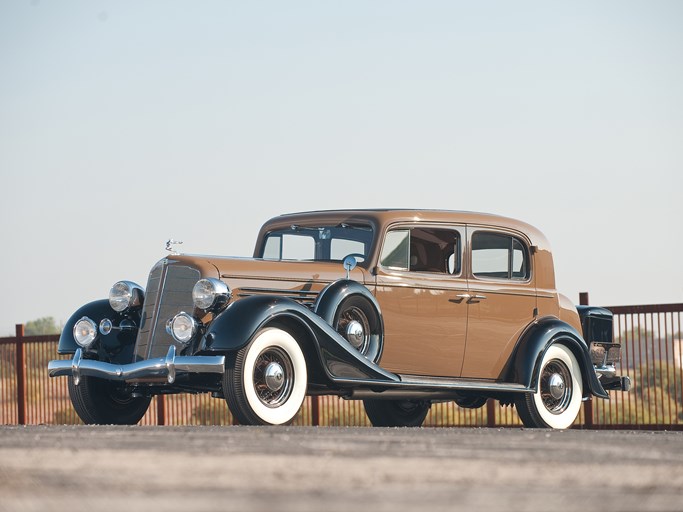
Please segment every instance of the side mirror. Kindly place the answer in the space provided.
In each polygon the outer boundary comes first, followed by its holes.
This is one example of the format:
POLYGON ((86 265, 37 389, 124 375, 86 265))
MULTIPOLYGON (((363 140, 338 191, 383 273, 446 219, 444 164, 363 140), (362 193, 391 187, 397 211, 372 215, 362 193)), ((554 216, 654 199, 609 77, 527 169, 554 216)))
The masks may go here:
POLYGON ((350 279, 350 272, 354 269, 355 269, 357 265, 357 261, 355 257, 353 255, 349 255, 344 258, 343 262, 343 266, 346 271, 346 280, 350 279))

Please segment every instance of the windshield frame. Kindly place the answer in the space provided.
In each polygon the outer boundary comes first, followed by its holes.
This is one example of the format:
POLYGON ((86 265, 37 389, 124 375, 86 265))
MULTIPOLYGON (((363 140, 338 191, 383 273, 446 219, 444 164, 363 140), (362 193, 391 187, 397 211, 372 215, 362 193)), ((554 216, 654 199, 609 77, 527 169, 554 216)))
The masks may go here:
POLYGON ((308 262, 341 262, 345 256, 352 254, 357 257, 359 264, 368 263, 374 249, 375 233, 375 227, 372 223, 355 221, 336 223, 324 222, 301 224, 294 224, 288 227, 272 229, 265 233, 259 247, 259 251, 256 257, 265 261, 308 262), (311 237, 313 245, 313 258, 291 257, 283 257, 287 248, 283 242, 285 237, 311 237), (333 247, 333 241, 347 241, 353 243, 360 243, 364 246, 362 250, 343 250, 337 254, 333 252, 340 250, 333 247), (278 240, 277 246, 269 247, 269 240, 278 240), (273 253, 269 257, 265 257, 269 251, 278 253, 276 258, 273 253))

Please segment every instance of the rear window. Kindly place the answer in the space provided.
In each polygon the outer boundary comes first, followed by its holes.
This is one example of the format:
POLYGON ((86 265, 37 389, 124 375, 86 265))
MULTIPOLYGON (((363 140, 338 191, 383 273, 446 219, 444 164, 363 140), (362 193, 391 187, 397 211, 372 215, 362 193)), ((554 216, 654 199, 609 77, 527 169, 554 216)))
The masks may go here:
POLYGON ((506 234, 486 232, 475 232, 472 237, 472 273, 476 278, 492 279, 526 280, 530 277, 528 251, 525 244, 515 237, 506 234))

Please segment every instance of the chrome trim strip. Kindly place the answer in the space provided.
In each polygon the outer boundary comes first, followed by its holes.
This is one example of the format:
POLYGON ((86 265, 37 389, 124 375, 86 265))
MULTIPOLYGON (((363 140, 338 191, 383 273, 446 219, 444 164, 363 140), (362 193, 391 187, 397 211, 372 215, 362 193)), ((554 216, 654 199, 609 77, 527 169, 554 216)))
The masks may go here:
POLYGON ((311 297, 294 296, 283 294, 272 294, 266 293, 262 294, 254 293, 240 293, 236 295, 241 298, 256 296, 263 295, 263 296, 272 295, 279 298, 283 298, 292 300, 298 302, 305 302, 314 303, 317 297, 309 296, 311 297))
POLYGON ((76 386, 81 376, 91 376, 110 380, 123 381, 154 377, 165 377, 170 385, 174 382, 178 373, 206 373, 223 374, 225 366, 225 356, 175 356, 175 346, 170 346, 166 357, 140 361, 129 364, 120 365, 82 358, 80 349, 76 351, 73 360, 53 360, 48 363, 48 373, 50 377, 73 375, 76 386))
MULTIPOLYGON (((290 278, 273 276, 269 276, 266 280, 277 282, 291 282, 300 283, 304 282, 307 284, 320 284, 325 285, 334 282, 333 280, 327 280, 311 279, 303 277, 304 278, 290 278)), ((264 281, 264 275, 243 275, 221 274, 220 278, 229 279, 236 279, 253 280, 264 281)), ((288 263, 305 263, 309 264, 313 262, 312 260, 308 261, 288 261, 288 263)))
POLYGON ((528 392, 532 393, 536 391, 521 384, 486 381, 472 379, 420 376, 406 375, 398 374, 401 380, 401 384, 405 385, 425 387, 442 389, 445 388, 451 388, 465 390, 509 391, 520 392, 528 392))
POLYGON ((241 287, 239 290, 246 293, 263 293, 284 294, 288 294, 304 296, 309 295, 316 296, 320 293, 316 291, 294 290, 267 288, 241 287))
POLYGON ((349 384, 355 386, 370 386, 377 391, 383 387, 386 389, 394 389, 399 388, 407 391, 422 390, 430 389, 428 390, 476 391, 499 392, 535 393, 536 391, 521 384, 511 383, 506 383, 468 379, 443 378, 435 377, 419 377, 398 374, 400 381, 382 381, 362 379, 335 379, 335 382, 341 384, 349 384))

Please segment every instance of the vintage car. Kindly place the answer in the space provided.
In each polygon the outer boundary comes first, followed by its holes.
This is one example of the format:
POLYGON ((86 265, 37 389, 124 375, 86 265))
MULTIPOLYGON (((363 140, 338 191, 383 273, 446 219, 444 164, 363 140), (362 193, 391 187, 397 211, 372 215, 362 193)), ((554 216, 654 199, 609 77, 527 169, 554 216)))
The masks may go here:
POLYGON ((307 395, 332 395, 361 400, 374 426, 421 426, 433 402, 454 401, 459 407, 478 408, 492 398, 504 405, 514 405, 526 427, 567 428, 575 421, 582 401, 592 396, 609 399, 608 390, 629 390, 630 380, 615 373, 621 346, 612 342, 612 313, 599 307, 577 307, 556 291, 552 254, 544 236, 530 225, 500 216, 463 212, 412 210, 345 210, 288 214, 269 220, 260 231, 252 259, 170 254, 151 268, 146 288, 125 280, 115 283, 106 299, 85 304, 67 321, 57 350, 74 358, 49 362, 49 376, 68 376, 70 397, 77 413, 86 424, 135 424, 144 416, 153 395, 208 392, 227 401, 230 411, 241 424, 285 424, 293 420, 307 395))

